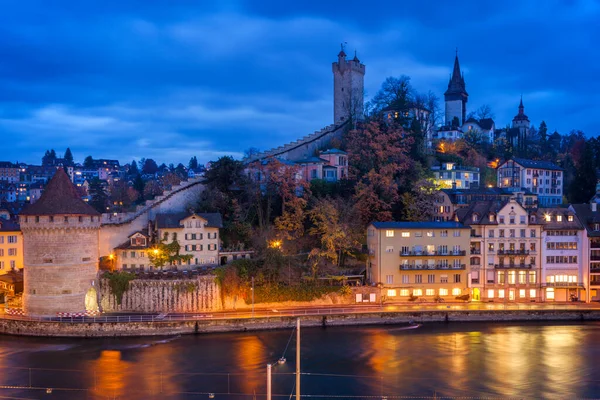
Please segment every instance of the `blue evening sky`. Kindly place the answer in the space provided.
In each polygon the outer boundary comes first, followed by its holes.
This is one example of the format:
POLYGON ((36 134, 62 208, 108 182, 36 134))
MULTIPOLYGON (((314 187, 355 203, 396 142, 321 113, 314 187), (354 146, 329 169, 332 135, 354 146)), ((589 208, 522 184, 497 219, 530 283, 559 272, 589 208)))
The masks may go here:
POLYGON ((417 91, 432 91, 443 99, 457 46, 469 96, 468 111, 488 103, 495 113, 497 126, 505 126, 515 114, 522 93, 526 112, 536 127, 543 118, 551 129, 564 133, 577 128, 589 135, 599 135, 595 112, 600 104, 600 3, 594 0, 484 1, 384 1, 380 2, 308 0, 296 2, 272 0, 206 2, 202 0, 149 1, 5 0, 0 18, 0 160, 39 163, 45 149, 55 148, 60 156, 69 145, 79 163, 89 154, 97 158, 118 158, 122 163, 145 157, 168 163, 186 162, 195 154, 202 163, 229 154, 240 157, 247 148, 269 149, 303 136, 332 123, 332 64, 342 42, 347 42, 347 54, 355 50, 366 67, 365 87, 368 101, 387 76, 409 75, 417 91))

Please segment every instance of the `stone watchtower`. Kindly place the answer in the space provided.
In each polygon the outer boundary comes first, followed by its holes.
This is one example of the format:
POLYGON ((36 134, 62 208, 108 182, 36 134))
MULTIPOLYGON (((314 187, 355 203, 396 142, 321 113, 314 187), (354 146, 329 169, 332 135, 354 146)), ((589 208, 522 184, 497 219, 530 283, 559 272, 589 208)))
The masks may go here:
POLYGON ((361 64, 356 54, 352 60, 346 60, 346 55, 343 48, 338 55, 338 61, 332 64, 332 69, 334 76, 334 123, 336 124, 351 119, 359 121, 364 119, 364 85, 365 65, 361 64))
POLYGON ((59 168, 38 201, 25 208, 20 215, 20 225, 23 233, 24 249, 24 286, 23 303, 25 314, 39 316, 55 316, 58 312, 77 313, 97 309, 96 285, 98 266, 99 231, 101 214, 81 199, 65 171, 59 168))
POLYGON ((458 56, 456 53, 452 76, 451 75, 447 90, 444 94, 445 102, 445 126, 453 126, 453 120, 456 124, 455 118, 458 119, 458 126, 462 126, 466 119, 466 106, 468 99, 468 94, 466 91, 466 87, 464 78, 461 74, 458 56))
POLYGON ((524 107, 523 102, 521 97, 520 103, 518 109, 518 114, 513 118, 512 123, 512 128, 517 128, 522 136, 526 136, 528 134, 530 126, 530 121, 524 113, 524 107))

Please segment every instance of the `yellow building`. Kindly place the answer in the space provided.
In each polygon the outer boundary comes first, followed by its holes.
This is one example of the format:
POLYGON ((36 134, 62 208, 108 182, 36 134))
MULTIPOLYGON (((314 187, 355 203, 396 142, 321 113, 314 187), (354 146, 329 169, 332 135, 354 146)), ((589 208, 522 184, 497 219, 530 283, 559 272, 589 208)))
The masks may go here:
POLYGON ((23 238, 18 224, 14 222, 0 218, 0 276, 14 270, 22 270, 23 266, 23 238))
POLYGON ((470 229, 457 222, 372 222, 367 229, 367 242, 369 253, 367 268, 367 279, 370 283, 375 284, 382 288, 382 294, 388 300, 413 300, 422 299, 430 301, 439 298, 450 301, 469 293, 467 286, 467 263, 469 259, 470 229))

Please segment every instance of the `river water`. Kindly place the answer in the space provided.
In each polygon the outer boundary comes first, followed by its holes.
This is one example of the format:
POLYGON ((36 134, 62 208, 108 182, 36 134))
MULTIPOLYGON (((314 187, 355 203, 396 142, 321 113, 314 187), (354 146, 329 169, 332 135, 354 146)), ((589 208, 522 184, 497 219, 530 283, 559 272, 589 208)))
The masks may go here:
MULTIPOLYGON (((302 329, 302 372, 301 393, 312 399, 370 399, 418 397, 575 398, 600 398, 600 323, 556 324, 441 323, 425 325, 415 330, 403 330, 396 326, 387 326, 302 329)), ((281 357, 289 340, 286 363, 273 368, 273 399, 289 399, 295 382, 295 340, 292 330, 271 331, 158 338, 79 339, 49 339, 0 336, 0 398, 41 399, 207 399, 212 392, 215 399, 265 399, 266 383, 266 364, 281 357)))

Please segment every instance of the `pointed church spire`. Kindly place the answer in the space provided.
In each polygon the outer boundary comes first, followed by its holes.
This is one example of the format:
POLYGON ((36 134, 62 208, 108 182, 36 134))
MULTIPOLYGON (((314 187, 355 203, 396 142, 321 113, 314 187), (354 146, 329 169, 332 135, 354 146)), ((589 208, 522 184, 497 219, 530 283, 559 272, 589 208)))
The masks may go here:
POLYGON ((521 93, 520 103, 518 109, 519 107, 519 114, 522 114, 524 109, 522 98, 522 94, 521 93))

